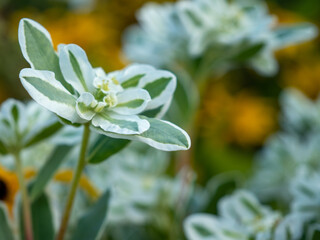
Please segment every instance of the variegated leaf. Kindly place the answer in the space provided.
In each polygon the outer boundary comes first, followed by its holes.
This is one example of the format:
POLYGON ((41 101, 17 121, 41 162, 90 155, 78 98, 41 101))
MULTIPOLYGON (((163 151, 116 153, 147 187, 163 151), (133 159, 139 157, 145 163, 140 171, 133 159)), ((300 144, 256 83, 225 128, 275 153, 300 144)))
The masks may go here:
POLYGON ((61 72, 59 65, 59 60, 57 55, 53 47, 51 37, 48 31, 42 26, 38 23, 30 19, 24 18, 20 21, 18 33, 19 37, 19 42, 23 56, 28 62, 33 69, 40 70, 46 70, 54 72, 56 78, 69 92, 73 93, 74 91, 72 87, 66 82, 61 72))
POLYGON ((66 80, 70 84, 80 93, 87 92, 94 92, 93 80, 95 76, 95 73, 90 63, 84 50, 78 46, 74 44, 64 45, 60 44, 58 48, 59 52, 59 62, 62 73, 66 80))
POLYGON ((142 89, 127 89, 117 94, 117 98, 118 102, 117 105, 111 110, 119 114, 128 115, 138 114, 142 112, 144 110, 151 99, 149 94, 146 90, 142 89))
POLYGON ((57 114, 57 115, 70 121, 73 123, 79 123, 84 122, 79 117, 76 111, 76 101, 75 97, 68 92, 62 85, 59 81, 56 80, 53 72, 47 71, 43 71, 31 69, 23 69, 20 73, 20 78, 23 85, 33 99, 38 103, 49 110, 57 114))
POLYGON ((104 134, 104 132, 109 133, 121 134, 125 135, 140 134, 144 132, 149 129, 150 125, 148 121, 139 117, 140 116, 134 115, 122 115, 113 113, 109 111, 103 111, 102 113, 96 114, 92 120, 92 125, 101 129, 104 134))
POLYGON ((147 104, 146 110, 149 110, 157 108, 167 103, 172 97, 176 87, 176 77, 171 73, 167 71, 162 70, 158 70, 148 65, 140 64, 134 64, 129 66, 122 71, 119 71, 111 73, 108 76, 117 78, 116 79, 120 82, 122 87, 125 88, 137 87, 147 90, 152 100, 147 104))
POLYGON ((188 240, 248 240, 249 238, 248 234, 236 225, 218 218, 213 215, 205 214, 194 214, 187 218, 184 223, 184 229, 188 240))
POLYGON ((191 144, 190 138, 186 132, 182 129, 175 125, 169 122, 157 119, 142 117, 148 121, 150 125, 149 129, 142 133, 138 135, 122 135, 99 131, 99 129, 95 129, 105 135, 116 138, 120 138, 132 140, 139 141, 143 142, 157 149, 165 151, 169 151, 186 150, 190 148, 191 144))

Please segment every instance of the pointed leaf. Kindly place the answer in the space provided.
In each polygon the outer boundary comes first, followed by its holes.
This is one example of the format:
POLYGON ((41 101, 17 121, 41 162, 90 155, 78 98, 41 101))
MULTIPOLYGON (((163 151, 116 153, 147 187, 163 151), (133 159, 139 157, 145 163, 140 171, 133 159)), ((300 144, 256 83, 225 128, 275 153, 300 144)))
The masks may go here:
POLYGON ((57 55, 53 47, 52 41, 49 32, 43 27, 38 23, 30 19, 23 18, 20 22, 19 27, 18 33, 19 37, 19 42, 23 56, 27 60, 31 67, 37 70, 46 70, 54 72, 56 78, 68 91, 72 93, 74 92, 71 86, 67 83, 62 75, 59 65, 59 60, 57 55))
POLYGON ((6 240, 14 240, 13 234, 13 230, 11 227, 10 221, 8 215, 8 211, 6 207, 3 203, 0 203, 0 238, 6 240))
POLYGON ((85 214, 79 221, 77 225, 71 238, 73 240, 91 240, 98 239, 99 235, 103 229, 103 226, 104 228, 106 222, 109 203, 110 195, 110 190, 107 190, 100 198, 85 214))

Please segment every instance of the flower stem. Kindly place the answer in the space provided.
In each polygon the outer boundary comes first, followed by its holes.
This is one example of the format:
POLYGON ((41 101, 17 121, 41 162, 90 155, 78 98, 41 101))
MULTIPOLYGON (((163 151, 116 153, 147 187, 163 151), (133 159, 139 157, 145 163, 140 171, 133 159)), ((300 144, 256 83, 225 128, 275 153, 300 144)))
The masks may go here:
POLYGON ((65 233, 67 229, 69 220, 73 205, 78 185, 81 178, 82 172, 86 164, 86 152, 90 134, 90 131, 89 124, 85 124, 84 127, 80 152, 77 167, 72 180, 71 187, 67 200, 67 204, 66 204, 61 223, 59 231, 56 239, 59 240, 63 240, 64 238, 65 233))
POLYGON ((16 170, 19 181, 19 186, 22 198, 23 210, 25 237, 26 240, 33 240, 33 239, 32 217, 30 203, 29 199, 26 185, 24 180, 23 169, 20 156, 20 152, 19 151, 14 154, 16 166, 16 170))

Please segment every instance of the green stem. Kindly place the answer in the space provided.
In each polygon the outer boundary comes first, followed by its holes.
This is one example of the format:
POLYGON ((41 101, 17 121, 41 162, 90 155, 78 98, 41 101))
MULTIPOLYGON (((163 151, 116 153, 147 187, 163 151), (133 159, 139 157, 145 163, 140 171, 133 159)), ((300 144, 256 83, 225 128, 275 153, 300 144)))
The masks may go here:
POLYGON ((90 131, 89 124, 85 124, 87 125, 84 125, 84 129, 82 138, 82 142, 78 161, 77 167, 73 177, 70 191, 68 196, 67 201, 61 223, 59 231, 56 239, 59 240, 63 240, 64 238, 65 233, 67 229, 69 220, 73 205, 76 193, 83 170, 86 164, 86 154, 87 146, 89 141, 90 131))
POLYGON ((21 161, 20 152, 21 151, 17 151, 14 155, 15 159, 17 175, 19 180, 19 186, 22 198, 23 210, 25 237, 26 240, 33 240, 33 239, 32 217, 30 203, 23 173, 23 169, 21 161))

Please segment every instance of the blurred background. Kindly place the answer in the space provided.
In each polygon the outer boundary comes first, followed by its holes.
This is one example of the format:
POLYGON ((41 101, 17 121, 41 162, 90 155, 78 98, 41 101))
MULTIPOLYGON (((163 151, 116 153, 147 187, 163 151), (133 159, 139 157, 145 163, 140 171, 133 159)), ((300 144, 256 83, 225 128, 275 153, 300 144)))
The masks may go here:
MULTIPOLYGON (((193 165, 197 172, 199 181, 203 183, 212 176, 219 173, 232 170, 239 170, 249 175, 254 155, 261 147, 267 138, 278 129, 279 95, 284 88, 291 87, 299 89, 312 99, 316 98, 320 91, 320 44, 319 38, 314 41, 279 51, 277 57, 280 64, 280 71, 275 77, 269 78, 259 76, 251 70, 245 69, 233 70, 222 78, 211 82, 204 95, 197 117, 197 129, 198 135, 196 152, 194 154, 193 165)), ((121 40, 123 31, 130 25, 136 22, 135 13, 148 0, 0 0, 0 102, 12 97, 19 99, 29 99, 28 95, 21 85, 18 76, 21 69, 28 66, 20 51, 17 38, 17 32, 19 20, 24 17, 31 18, 41 23, 51 33, 55 47, 58 43, 75 43, 85 49, 93 66, 101 66, 107 71, 119 69, 125 66, 128 62, 121 52, 121 40)), ((320 5, 318 0, 296 0, 286 1, 274 0, 267 1, 272 13, 278 16, 280 22, 293 22, 308 21, 320 25, 320 5)), ((159 0, 153 2, 166 2, 159 0)))

